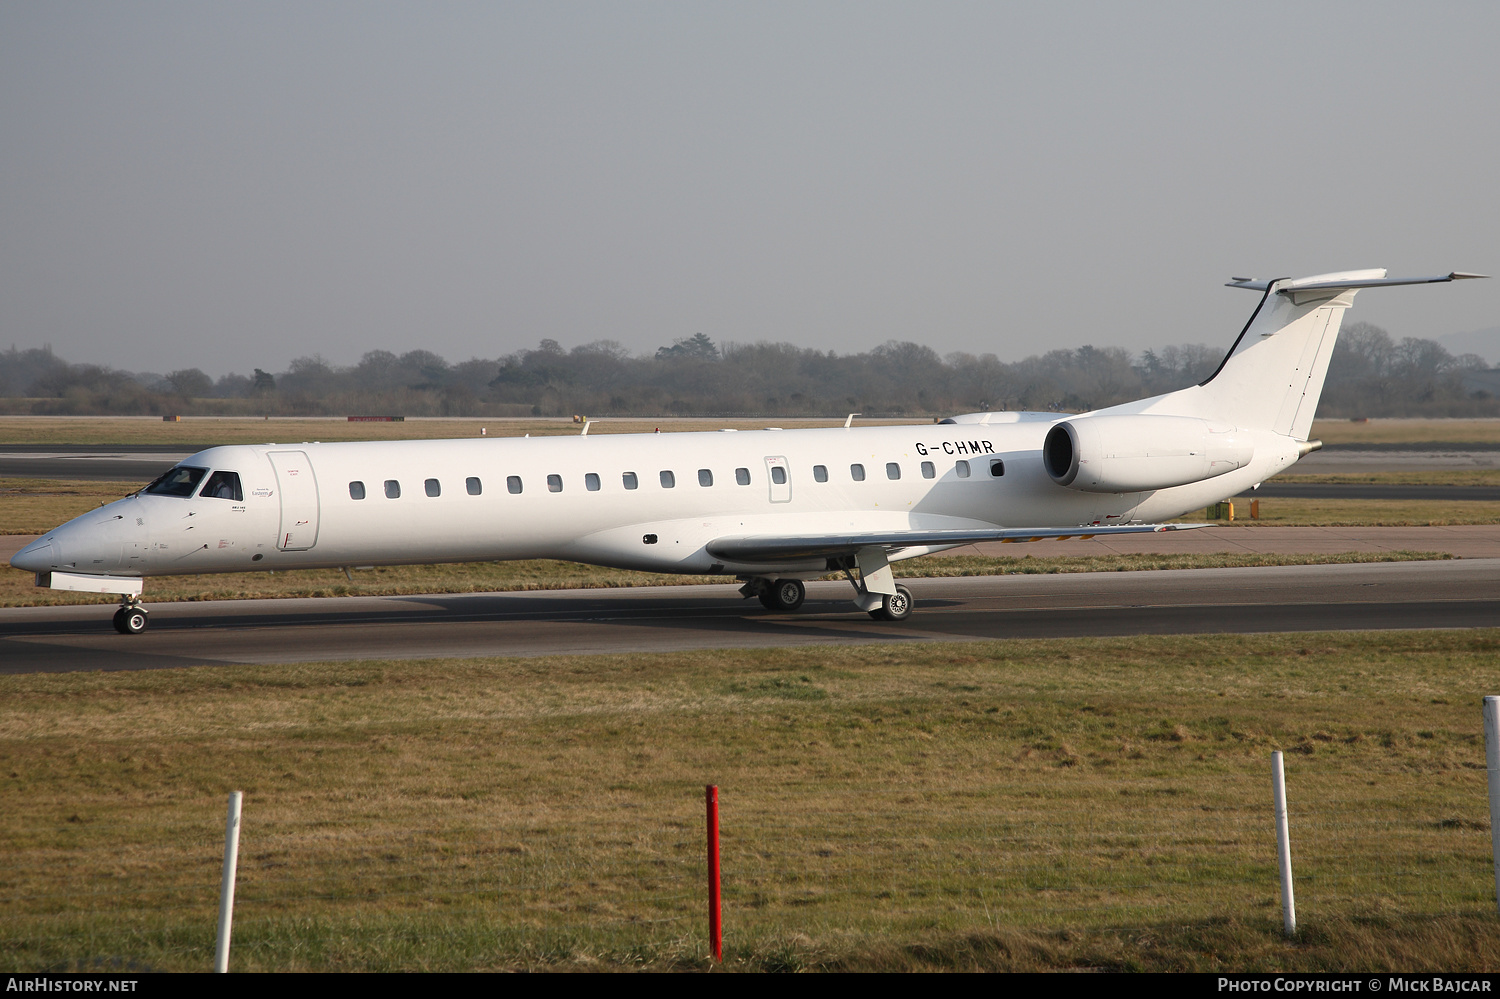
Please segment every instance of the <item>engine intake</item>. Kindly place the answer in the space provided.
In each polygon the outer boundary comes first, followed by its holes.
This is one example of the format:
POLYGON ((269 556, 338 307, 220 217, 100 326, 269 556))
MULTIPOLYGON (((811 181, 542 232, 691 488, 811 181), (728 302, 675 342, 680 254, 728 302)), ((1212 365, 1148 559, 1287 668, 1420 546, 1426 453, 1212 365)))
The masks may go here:
POLYGON ((1218 429, 1206 421, 1184 417, 1133 415, 1085 417, 1056 424, 1044 439, 1042 458, 1047 473, 1056 484, 1090 492, 1123 492, 1155 490, 1198 482, 1248 465, 1255 449, 1245 433, 1230 429, 1218 429))

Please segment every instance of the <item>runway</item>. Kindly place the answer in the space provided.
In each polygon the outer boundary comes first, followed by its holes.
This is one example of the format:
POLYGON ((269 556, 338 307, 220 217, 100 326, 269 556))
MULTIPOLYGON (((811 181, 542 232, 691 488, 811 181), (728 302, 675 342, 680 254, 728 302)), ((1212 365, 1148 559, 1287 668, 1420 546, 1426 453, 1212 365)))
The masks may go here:
POLYGON ((1447 486, 1418 484, 1366 483, 1304 483, 1287 476, 1264 483, 1257 489, 1244 491, 1232 498, 1246 501, 1265 498, 1344 499, 1363 500, 1405 500, 1487 502, 1500 501, 1500 488, 1483 486, 1447 486))
POLYGON ((0 478, 27 478, 117 481, 141 484, 149 482, 198 449, 185 450, 182 445, 101 445, 97 446, 0 444, 0 478))
POLYGON ((1500 558, 1451 561, 910 580, 918 609, 902 624, 877 623, 851 607, 847 584, 811 583, 806 604, 795 614, 772 613, 739 598, 732 585, 395 597, 262 600, 154 605, 150 630, 139 636, 118 636, 110 626, 110 607, 98 605, 0 610, 0 674, 145 669, 240 663, 291 663, 322 660, 582 654, 861 644, 885 642, 1132 635, 1484 627, 1500 625, 1500 558))

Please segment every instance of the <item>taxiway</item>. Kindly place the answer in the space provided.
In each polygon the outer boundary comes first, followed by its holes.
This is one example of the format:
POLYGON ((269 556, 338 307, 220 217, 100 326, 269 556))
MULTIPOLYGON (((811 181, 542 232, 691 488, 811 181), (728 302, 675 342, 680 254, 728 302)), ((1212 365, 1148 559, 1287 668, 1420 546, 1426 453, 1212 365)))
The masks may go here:
POLYGON ((0 673, 146 669, 241 663, 288 663, 327 660, 579 654, 1016 638, 1483 627, 1500 625, 1500 558, 1445 561, 1050 575, 1019 575, 908 580, 919 609, 903 624, 878 623, 851 609, 845 583, 813 582, 802 610, 793 614, 770 613, 725 585, 413 596, 224 601, 151 605, 152 628, 140 637, 115 634, 107 605, 0 609, 0 673))

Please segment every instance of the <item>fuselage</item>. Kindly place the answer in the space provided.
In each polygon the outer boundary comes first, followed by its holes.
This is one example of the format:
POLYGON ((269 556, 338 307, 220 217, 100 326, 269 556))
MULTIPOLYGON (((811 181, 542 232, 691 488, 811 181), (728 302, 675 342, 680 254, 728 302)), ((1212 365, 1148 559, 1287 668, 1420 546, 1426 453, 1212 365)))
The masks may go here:
MULTIPOLYGON (((1133 493, 1086 493, 1054 484, 1044 469, 1040 449, 1053 418, 1029 418, 1009 422, 828 429, 236 446, 210 448, 180 462, 177 492, 138 492, 71 521, 38 539, 27 567, 104 576, 131 576, 537 558, 552 558, 660 572, 755 575, 826 572, 826 561, 740 565, 713 557, 705 546, 724 536, 1122 524, 1169 519, 1236 493, 1290 466, 1298 457, 1298 441, 1268 432, 1255 432, 1254 460, 1241 469, 1188 485, 1133 493)), ((928 553, 934 548, 911 548, 891 555, 892 560, 928 553)))

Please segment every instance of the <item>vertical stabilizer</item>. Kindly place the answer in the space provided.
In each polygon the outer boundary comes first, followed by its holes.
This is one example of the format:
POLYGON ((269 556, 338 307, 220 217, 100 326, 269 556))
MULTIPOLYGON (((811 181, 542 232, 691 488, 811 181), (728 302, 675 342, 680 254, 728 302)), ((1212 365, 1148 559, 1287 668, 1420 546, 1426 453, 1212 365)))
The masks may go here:
POLYGON ((1344 284, 1384 280, 1385 269, 1371 269, 1268 282, 1260 305, 1216 373, 1201 385, 1216 411, 1239 426, 1264 429, 1301 440, 1306 440, 1345 312, 1352 303, 1357 288, 1344 284))
POLYGON ((1233 280, 1230 286, 1263 292, 1260 303, 1216 372, 1197 386, 1102 412, 1192 416, 1247 429, 1266 430, 1302 441, 1307 440, 1345 312, 1359 289, 1385 286, 1436 283, 1485 276, 1458 272, 1423 278, 1387 278, 1385 269, 1369 269, 1269 281, 1233 280))

